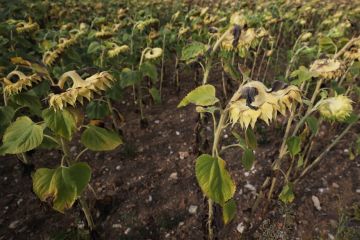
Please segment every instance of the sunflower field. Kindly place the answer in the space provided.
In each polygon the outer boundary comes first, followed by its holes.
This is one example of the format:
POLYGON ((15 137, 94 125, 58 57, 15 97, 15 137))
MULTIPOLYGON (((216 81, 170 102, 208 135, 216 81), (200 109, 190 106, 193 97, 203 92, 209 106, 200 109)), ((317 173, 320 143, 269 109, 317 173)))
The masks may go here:
POLYGON ((114 0, 77 1, 73 0, 2 0, 0 7, 0 240, 42 239, 47 240, 159 240, 163 239, 208 240, 260 239, 265 240, 351 240, 360 239, 360 102, 360 2, 355 0, 114 0))

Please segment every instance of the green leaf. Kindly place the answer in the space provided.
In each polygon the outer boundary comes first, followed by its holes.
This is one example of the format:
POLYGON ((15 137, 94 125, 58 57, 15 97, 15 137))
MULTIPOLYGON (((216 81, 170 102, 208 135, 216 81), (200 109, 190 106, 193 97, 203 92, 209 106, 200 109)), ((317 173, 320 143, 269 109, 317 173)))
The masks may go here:
POLYGON ((318 130, 318 122, 317 118, 313 117, 314 116, 310 116, 306 118, 306 122, 311 131, 313 135, 316 135, 318 130))
POLYGON ((43 128, 40 126, 35 124, 29 117, 24 116, 16 119, 16 121, 9 126, 6 130, 3 137, 3 146, 0 147, 0 155, 9 154, 18 154, 26 152, 36 148, 40 145, 43 139, 43 128))
POLYGON ((51 199, 53 203, 53 208, 58 211, 63 213, 67 209, 71 208, 75 201, 82 193, 85 188, 89 182, 91 177, 91 169, 87 163, 82 163, 80 162, 68 167, 61 166, 56 169, 41 168, 36 171, 33 176, 33 189, 35 193, 40 199, 42 201, 46 201, 49 199, 51 199))
POLYGON ((225 203, 222 209, 223 213, 223 218, 224 224, 228 224, 236 215, 236 210, 237 210, 235 201, 232 199, 231 199, 225 203))
POLYGON ((254 150, 257 148, 257 142, 256 137, 252 129, 251 128, 247 128, 245 135, 245 137, 246 145, 250 148, 254 150))
POLYGON ((247 147, 245 146, 247 146, 246 142, 239 134, 234 131, 232 133, 233 135, 236 139, 241 148, 245 150, 247 147))
POLYGON ((295 196, 293 192, 293 184, 289 182, 283 188, 280 194, 279 193, 279 198, 283 203, 287 204, 293 202, 295 196))
POLYGON ((200 86, 188 93, 186 97, 182 99, 182 100, 177 107, 181 107, 186 106, 191 103, 196 105, 205 106, 209 106, 213 105, 217 102, 220 101, 216 98, 215 93, 216 91, 214 86, 207 84, 208 85, 204 85, 200 86))
POLYGON ((13 95, 10 100, 21 106, 28 107, 32 113, 37 114, 35 115, 41 116, 41 107, 42 109, 41 103, 39 97, 36 97, 38 96, 27 93, 21 93, 14 95, 13 95))
POLYGON ((137 71, 133 71, 130 69, 126 68, 125 67, 121 73, 121 79, 120 83, 121 87, 125 88, 126 87, 130 86, 135 85, 140 82, 141 82, 142 78, 141 79, 141 74, 137 71))
POLYGON ((99 42, 95 41, 93 42, 91 42, 88 47, 87 52, 87 54, 91 54, 96 52, 100 50, 101 50, 102 46, 99 42))
POLYGON ((299 158, 297 162, 297 168, 299 168, 303 166, 304 164, 304 157, 303 156, 299 156, 299 158))
POLYGON ((87 105, 86 110, 87 117, 90 119, 102 119, 111 114, 108 106, 106 103, 99 101, 92 101, 87 105))
POLYGON ((242 156, 242 163, 245 169, 248 171, 251 169, 255 160, 255 156, 252 149, 245 148, 244 152, 242 156))
POLYGON ((185 61, 188 63, 192 62, 194 60, 205 53, 206 51, 206 45, 200 42, 192 42, 192 43, 186 46, 182 49, 181 60, 185 61))
POLYGON ((58 142, 56 142, 53 140, 49 138, 44 135, 42 143, 37 147, 40 149, 44 149, 49 150, 56 149, 60 149, 60 146, 58 142))
POLYGON ((52 131, 58 135, 67 139, 67 140, 71 140, 74 132, 76 131, 76 121, 74 117, 68 110, 64 109, 60 111, 56 111, 52 108, 51 108, 43 110, 42 116, 46 124, 52 131))
POLYGON ((302 66, 300 66, 298 70, 293 71, 290 76, 291 77, 297 77, 297 80, 296 80, 291 83, 295 84, 294 83, 299 86, 300 85, 304 82, 310 80, 313 76, 313 75, 306 67, 302 66))
POLYGON ((301 144, 300 137, 296 136, 291 136, 287 141, 287 147, 289 152, 292 157, 296 156, 301 150, 301 144))
POLYGON ((149 77, 152 81, 154 83, 156 83, 158 79, 158 75, 156 66, 155 65, 148 62, 146 62, 141 65, 140 70, 143 76, 145 76, 149 77))
POLYGON ((93 151, 107 151, 112 150, 119 146, 119 145, 123 143, 122 140, 119 135, 115 132, 99 127, 90 125, 83 133, 81 136, 81 142, 84 146, 93 151))
POLYGON ((12 107, 8 106, 1 106, 0 109, 0 127, 4 127, 8 126, 11 122, 15 114, 15 110, 12 107))
POLYGON ((235 192, 236 188, 235 184, 230 175, 225 168, 225 161, 222 159, 213 157, 207 154, 203 154, 196 159, 196 164, 195 168, 196 176, 198 182, 202 190, 206 196, 222 206, 229 200, 233 197, 235 192))
POLYGON ((150 90, 149 88, 149 91, 156 105, 157 104, 161 104, 161 96, 159 90, 154 87, 153 86, 150 90))

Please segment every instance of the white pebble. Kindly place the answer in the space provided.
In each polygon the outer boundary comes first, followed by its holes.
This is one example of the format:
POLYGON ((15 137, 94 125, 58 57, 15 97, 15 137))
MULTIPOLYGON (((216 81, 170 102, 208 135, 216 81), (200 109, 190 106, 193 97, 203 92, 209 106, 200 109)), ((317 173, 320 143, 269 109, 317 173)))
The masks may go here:
POLYGON ((245 229, 245 227, 243 223, 242 222, 238 224, 236 229, 238 229, 236 230, 240 233, 243 233, 245 229))
POLYGON ((124 233, 126 235, 128 235, 130 233, 131 229, 132 228, 127 228, 124 233))
POLYGON ((178 178, 178 173, 176 172, 174 172, 170 174, 169 179, 170 180, 177 180, 178 178))
POLYGON ((194 205, 190 205, 189 210, 188 210, 190 214, 196 214, 198 207, 199 206, 194 205))
POLYGON ((312 199, 313 203, 315 208, 319 211, 321 210, 320 202, 318 197, 314 195, 313 194, 312 199))
POLYGON ((244 187, 250 190, 251 191, 256 191, 256 188, 251 184, 247 183, 247 185, 246 183, 244 187))
POLYGON ((159 124, 160 122, 160 120, 155 120, 154 122, 155 124, 159 124))
POLYGON ((176 135, 179 136, 180 134, 180 132, 178 131, 176 131, 176 135))
POLYGON ((119 164, 117 167, 116 165, 116 169, 118 172, 121 168, 121 166, 119 164))

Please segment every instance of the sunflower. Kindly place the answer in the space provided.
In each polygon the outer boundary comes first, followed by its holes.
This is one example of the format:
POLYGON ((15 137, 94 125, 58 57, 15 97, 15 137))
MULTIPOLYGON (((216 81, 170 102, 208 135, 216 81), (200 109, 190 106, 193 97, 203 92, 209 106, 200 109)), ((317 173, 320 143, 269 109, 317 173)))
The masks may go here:
POLYGON ((145 56, 145 59, 154 59, 158 58, 162 55, 163 51, 161 48, 152 48, 147 51, 146 52, 144 56, 145 56))
POLYGON ((16 94, 29 87, 42 81, 41 77, 37 74, 33 74, 29 76, 27 76, 23 73, 19 71, 11 71, 5 78, 1 79, 3 82, 4 87, 3 91, 6 96, 10 96, 16 94), (17 80, 15 83, 14 83, 10 80, 16 76, 17 80))
POLYGON ((354 102, 346 96, 342 95, 338 95, 334 97, 330 97, 326 99, 321 101, 318 108, 319 111, 322 116, 327 119, 332 120, 343 122, 352 112, 353 110, 351 103, 354 102))
POLYGON ((290 108, 292 103, 295 101, 301 102, 300 90, 295 86, 288 86, 285 84, 281 85, 280 89, 276 88, 268 89, 262 82, 256 81, 251 81, 240 88, 238 98, 230 104, 229 111, 230 121, 234 124, 238 122, 242 128, 254 127, 258 119, 262 120, 267 124, 276 117, 278 111, 284 114, 287 108, 290 108))
POLYGON ((95 35, 95 37, 102 39, 107 39, 113 37, 114 33, 113 29, 111 27, 103 25, 101 28, 101 30, 96 32, 95 35))
POLYGON ((360 40, 358 41, 356 41, 352 47, 347 51, 344 54, 345 59, 353 60, 357 60, 360 61, 360 40))
POLYGON ((16 24, 16 31, 19 33, 28 33, 37 31, 39 29, 39 25, 35 22, 32 22, 31 18, 29 21, 30 22, 20 21, 20 22, 16 24))
POLYGON ((94 98, 94 94, 99 94, 112 86, 114 79, 108 72, 103 72, 97 73, 89 77, 84 80, 74 71, 70 71, 63 74, 59 79, 58 86, 63 89, 66 81, 70 79, 73 81, 73 85, 64 92, 59 94, 49 94, 49 105, 55 109, 62 110, 66 105, 70 105, 75 106, 76 102, 83 104, 84 97, 89 101, 94 98))
POLYGON ((126 45, 118 46, 118 45, 114 43, 112 46, 112 47, 107 53, 109 58, 113 58, 117 56, 122 53, 129 51, 131 49, 126 45))
POLYGON ((343 73, 343 67, 342 63, 338 60, 334 59, 318 59, 312 64, 311 65, 309 71, 311 72, 316 76, 318 76, 325 79, 332 79, 341 76, 343 73))

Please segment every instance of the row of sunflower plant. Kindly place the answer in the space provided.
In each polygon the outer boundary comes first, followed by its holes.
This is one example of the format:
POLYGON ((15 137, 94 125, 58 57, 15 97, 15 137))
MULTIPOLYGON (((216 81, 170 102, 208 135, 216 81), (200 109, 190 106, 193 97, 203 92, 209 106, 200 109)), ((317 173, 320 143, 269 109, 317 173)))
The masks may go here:
POLYGON ((317 165, 359 119, 353 111, 353 105, 359 91, 356 84, 359 74, 360 43, 357 25, 360 9, 358 4, 312 1, 260 1, 256 4, 237 1, 138 1, 117 2, 65 1, 54 2, 40 1, 5 4, 7 10, 0 18, 0 45, 4 53, 0 58, 0 70, 4 105, 0 107, 0 133, 2 137, 1 155, 14 154, 27 165, 32 162, 29 152, 35 149, 60 150, 57 163, 50 163, 55 168, 37 168, 32 175, 34 192, 43 202, 50 199, 55 210, 63 212, 79 200, 91 230, 96 228, 84 195, 85 189, 90 189, 91 167, 80 159, 86 151, 111 151, 123 142, 118 130, 122 127, 122 113, 115 107, 120 98, 129 97, 139 108, 141 127, 148 126, 143 104, 161 103, 164 83, 180 90, 182 72, 193 72, 193 82, 198 86, 180 102, 179 107, 195 103, 199 118, 197 136, 199 140, 199 156, 196 160, 195 171, 199 186, 208 200, 208 237, 213 240, 217 234, 214 224, 214 203, 222 207, 224 223, 228 223, 235 217, 237 204, 234 199, 236 186, 222 156, 229 148, 239 148, 246 171, 257 165, 255 157, 257 129, 261 125, 260 120, 269 125, 273 122, 284 122, 283 137, 279 147, 278 157, 272 161, 271 174, 265 178, 254 203, 253 212, 264 199, 272 199, 275 193, 285 204, 294 201, 296 184, 317 165), (312 152, 316 149, 320 126, 328 123, 340 126, 341 132, 314 158, 312 152), (235 130, 233 144, 221 145, 224 129, 235 130), (79 136, 84 149, 74 156, 69 149, 79 136), (212 119, 213 136, 206 136, 207 118, 212 119), (174 74, 167 76, 166 69, 174 70, 174 74), (209 140, 213 142, 211 149, 205 147, 209 140))

